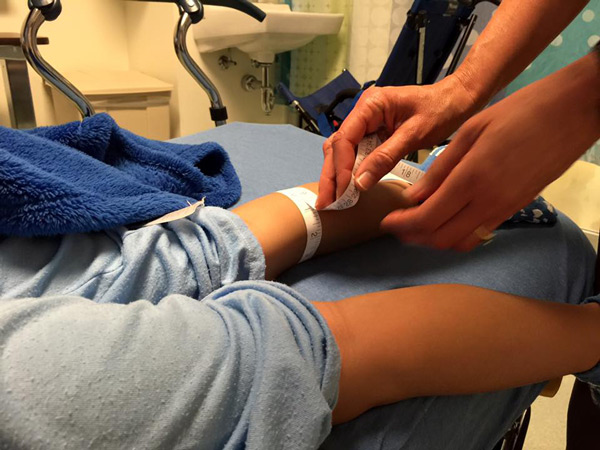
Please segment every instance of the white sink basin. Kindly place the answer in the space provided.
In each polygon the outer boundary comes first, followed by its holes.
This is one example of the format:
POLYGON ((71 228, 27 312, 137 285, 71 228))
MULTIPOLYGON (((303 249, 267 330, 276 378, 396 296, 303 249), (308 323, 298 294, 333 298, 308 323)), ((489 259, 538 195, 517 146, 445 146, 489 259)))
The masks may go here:
POLYGON ((262 63, 274 63, 275 54, 295 49, 308 43, 317 36, 321 35, 338 34, 343 20, 343 14, 309 13, 291 11, 288 4, 276 4, 258 3, 254 4, 264 11, 267 15, 263 22, 259 22, 251 17, 239 11, 229 8, 208 5, 204 6, 204 19, 193 27, 195 41, 200 52, 211 52, 234 47, 239 49, 249 54, 250 58, 262 63))

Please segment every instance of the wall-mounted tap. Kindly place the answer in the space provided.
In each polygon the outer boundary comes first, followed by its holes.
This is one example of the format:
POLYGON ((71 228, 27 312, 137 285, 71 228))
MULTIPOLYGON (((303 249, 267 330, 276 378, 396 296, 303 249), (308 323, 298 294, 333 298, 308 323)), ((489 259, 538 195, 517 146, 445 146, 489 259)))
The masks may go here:
POLYGON ((37 47, 37 34, 40 27, 45 21, 52 21, 58 18, 62 10, 62 6, 60 0, 28 0, 28 4, 30 12, 23 26, 20 37, 22 50, 26 59, 33 69, 45 80, 69 98, 76 106, 84 118, 94 115, 94 109, 91 104, 82 93, 59 73, 41 56, 37 47))
POLYGON ((194 78, 207 94, 211 103, 210 110, 211 119, 214 121, 216 126, 224 125, 228 117, 226 108, 223 104, 221 97, 216 87, 208 77, 196 63, 191 56, 187 47, 186 36, 191 25, 200 22, 204 16, 204 11, 203 4, 210 5, 221 6, 236 9, 249 15, 259 21, 263 21, 266 16, 265 13, 247 0, 141 0, 148 1, 176 3, 180 11, 180 16, 175 30, 174 41, 175 51, 180 61, 189 74, 194 78))

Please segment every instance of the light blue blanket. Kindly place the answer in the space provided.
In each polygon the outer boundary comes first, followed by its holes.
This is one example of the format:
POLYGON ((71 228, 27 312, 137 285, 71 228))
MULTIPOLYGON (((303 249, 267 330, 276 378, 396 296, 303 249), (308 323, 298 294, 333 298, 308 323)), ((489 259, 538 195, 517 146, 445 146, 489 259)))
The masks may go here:
POLYGON ((206 207, 189 218, 162 226, 51 238, 6 238, 0 242, 0 323, 0 448, 92 448, 314 449, 327 437, 331 427, 331 412, 336 400, 340 361, 337 347, 324 321, 311 304, 288 286, 259 280, 264 276, 264 258, 257 242, 237 216, 223 209, 206 207))
MULTIPOLYGON (((51 296, 38 299, 0 300, 0 448, 86 447, 139 448, 241 448, 268 448, 314 448, 327 433, 339 362, 336 349, 323 323, 303 298, 330 300, 386 289, 444 282, 469 284, 554 301, 577 303, 590 291, 594 258, 589 245, 573 223, 561 215, 555 227, 524 226, 499 231, 493 243, 465 255, 404 245, 388 237, 301 264, 280 278, 303 296, 296 295, 274 283, 262 291, 264 263, 253 238, 238 219, 230 215, 206 215, 195 224, 183 221, 160 227, 34 239, 8 238, 0 241, 0 297, 51 296), (208 303, 197 301, 208 291, 230 285, 209 298, 208 303), (126 305, 98 304, 72 296, 83 296, 126 305), (206 390, 216 382, 221 390, 206 390), (258 348, 268 337, 266 351, 258 348), (206 322, 209 332, 198 325, 206 322), (239 284, 238 279, 255 280, 239 284)), ((513 420, 537 395, 541 385, 479 395, 417 398, 374 409, 347 423, 333 428, 322 448, 363 450, 443 448, 469 450, 491 448, 513 420)), ((214 139, 229 150, 244 185, 243 200, 317 179, 321 165, 320 138, 292 127, 234 124, 184 139, 191 144, 214 139)))

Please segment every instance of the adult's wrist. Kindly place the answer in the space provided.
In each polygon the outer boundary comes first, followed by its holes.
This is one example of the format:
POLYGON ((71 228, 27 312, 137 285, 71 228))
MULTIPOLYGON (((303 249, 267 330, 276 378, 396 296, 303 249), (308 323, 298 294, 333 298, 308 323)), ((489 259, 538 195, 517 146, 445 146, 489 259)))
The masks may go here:
POLYGON ((458 70, 447 78, 453 79, 456 89, 462 90, 470 98, 470 105, 469 110, 471 116, 483 109, 488 103, 495 91, 493 90, 491 86, 474 77, 468 70, 458 70))
POLYGON ((486 104, 482 100, 479 95, 474 92, 470 85, 455 73, 444 78, 438 84, 442 91, 440 95, 445 99, 450 99, 451 103, 451 108, 453 108, 456 114, 462 118, 461 123, 467 120, 473 115, 477 113, 486 104))

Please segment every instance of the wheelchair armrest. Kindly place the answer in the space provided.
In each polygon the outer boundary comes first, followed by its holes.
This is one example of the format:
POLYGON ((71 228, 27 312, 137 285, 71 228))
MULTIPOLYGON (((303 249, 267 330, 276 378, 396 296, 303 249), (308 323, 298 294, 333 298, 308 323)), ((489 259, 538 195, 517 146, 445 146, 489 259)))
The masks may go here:
POLYGON ((345 89, 336 94, 336 96, 332 102, 324 108, 321 112, 328 116, 332 114, 334 109, 341 103, 347 99, 356 97, 355 96, 359 93, 361 89, 355 89, 349 88, 351 89, 345 89))

